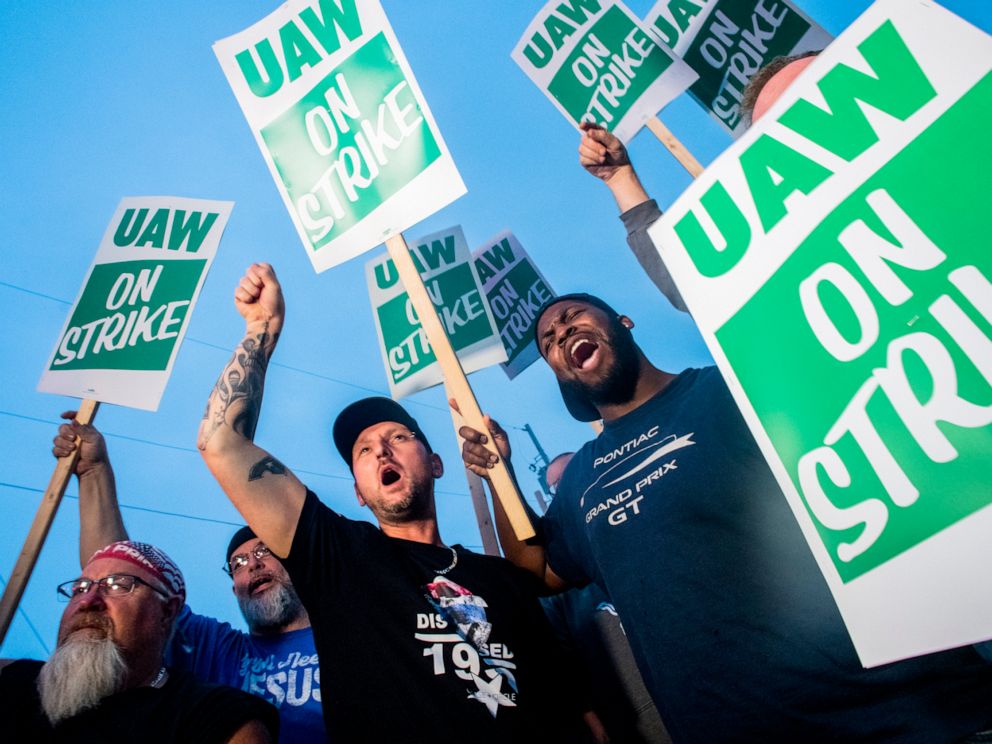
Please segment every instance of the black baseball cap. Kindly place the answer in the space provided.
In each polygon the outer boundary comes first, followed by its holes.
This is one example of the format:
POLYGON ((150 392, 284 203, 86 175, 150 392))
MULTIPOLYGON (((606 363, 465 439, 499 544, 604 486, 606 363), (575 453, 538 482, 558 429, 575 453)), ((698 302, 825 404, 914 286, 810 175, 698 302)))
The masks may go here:
MULTIPOLYGON (((620 314, 610 305, 605 301, 594 295, 579 292, 556 296, 545 302, 539 309, 535 316, 534 335, 538 350, 542 357, 546 359, 538 334, 538 327, 543 314, 553 305, 566 301, 577 301, 597 307, 613 318, 619 318, 620 314)), ((586 398, 572 389, 566 387, 558 380, 560 392, 567 409, 572 417, 579 421, 589 422, 598 420, 602 417, 595 405, 586 398)))
POLYGON ((416 421, 403 407, 391 399, 383 397, 371 397, 354 402, 341 411, 334 423, 332 432, 335 445, 342 457, 351 469, 352 465, 352 448, 359 435, 370 426, 385 422, 394 422, 406 426, 424 445, 428 451, 432 451, 429 442, 416 421))
POLYGON ((226 562, 230 563, 231 556, 238 547, 249 540, 256 538, 258 537, 250 527, 244 526, 239 529, 232 537, 228 545, 226 556, 226 562))

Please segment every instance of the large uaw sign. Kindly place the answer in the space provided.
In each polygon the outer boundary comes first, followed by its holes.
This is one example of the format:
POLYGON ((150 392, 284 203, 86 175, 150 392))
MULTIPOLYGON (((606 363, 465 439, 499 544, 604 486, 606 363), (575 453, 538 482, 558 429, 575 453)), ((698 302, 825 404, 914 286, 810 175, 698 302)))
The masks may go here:
POLYGON ((215 43, 214 50, 252 130, 312 262, 318 272, 348 260, 437 211, 466 191, 408 64, 379 3, 372 0, 292 0, 245 31, 215 43))
POLYGON ((599 123, 625 142, 630 140, 650 118, 687 88, 697 78, 690 68, 672 56, 639 22, 623 4, 606 0, 550 0, 535 17, 512 52, 512 58, 574 125, 587 121, 599 123))
MULTIPOLYGON (((507 360, 494 322, 487 304, 461 228, 457 226, 413 241, 410 253, 465 374, 507 360)), ((392 259, 385 254, 366 263, 366 278, 391 394, 396 399, 444 382, 442 371, 406 290, 400 280, 392 259)))
POLYGON ((988 127, 992 101, 992 38, 931 3, 885 0, 874 5, 816 60, 761 121, 700 177, 650 232, 798 518, 836 599, 863 663, 869 666, 992 637, 992 597, 987 579, 992 557, 992 253, 989 249, 987 168, 992 159, 988 127))
POLYGON ((473 261, 497 325, 508 360, 500 366, 511 380, 540 357, 534 337, 534 328, 537 310, 555 295, 549 284, 511 232, 504 231, 489 240, 472 253, 473 261))
POLYGON ((775 57, 823 49, 833 38, 792 3, 784 0, 659 0, 645 18, 645 24, 660 36, 668 47, 698 74, 699 78, 689 89, 689 93, 733 136, 739 136, 747 128, 739 112, 743 90, 752 76, 775 57))
POLYGON ((119 203, 39 384, 38 390, 156 411, 196 301, 234 203, 170 197, 126 197, 119 203))

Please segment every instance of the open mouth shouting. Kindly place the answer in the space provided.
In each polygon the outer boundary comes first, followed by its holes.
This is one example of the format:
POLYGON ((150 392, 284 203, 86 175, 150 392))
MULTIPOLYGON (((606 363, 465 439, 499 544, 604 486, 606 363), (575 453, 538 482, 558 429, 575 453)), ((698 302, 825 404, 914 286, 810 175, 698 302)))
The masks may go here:
POLYGON ((600 359, 600 344, 588 336, 574 336, 569 341, 567 348, 567 360, 570 367, 578 371, 587 371, 596 367, 600 359))
POLYGON ((391 466, 387 465, 380 470, 379 476, 381 485, 388 487, 400 480, 401 476, 399 472, 391 466))

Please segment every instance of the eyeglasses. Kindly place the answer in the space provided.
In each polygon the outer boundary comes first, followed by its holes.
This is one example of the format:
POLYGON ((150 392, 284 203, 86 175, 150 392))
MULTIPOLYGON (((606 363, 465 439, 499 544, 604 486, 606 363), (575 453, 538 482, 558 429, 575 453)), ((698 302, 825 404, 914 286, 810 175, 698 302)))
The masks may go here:
POLYGON ((136 585, 140 584, 145 586, 167 599, 172 598, 169 594, 136 576, 125 574, 113 574, 96 580, 85 578, 80 578, 57 585, 57 594, 60 601, 69 601, 74 598, 85 594, 95 587, 97 592, 101 597, 108 598, 122 597, 132 593, 136 585))
POLYGON ((240 569, 246 566, 249 562, 252 555, 259 561, 266 557, 271 555, 271 550, 263 544, 259 543, 249 552, 232 555, 228 563, 223 568, 224 572, 232 576, 240 569))

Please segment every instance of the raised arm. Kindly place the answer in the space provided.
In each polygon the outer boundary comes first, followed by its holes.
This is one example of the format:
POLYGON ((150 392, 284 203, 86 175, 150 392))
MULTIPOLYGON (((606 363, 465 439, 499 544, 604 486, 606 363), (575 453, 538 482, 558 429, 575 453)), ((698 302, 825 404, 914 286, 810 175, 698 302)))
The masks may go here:
POLYGON ((635 171, 624 146, 614 135, 596 124, 584 123, 578 151, 580 164, 592 175, 606 183, 621 212, 621 218, 627 230, 627 243, 644 270, 664 296, 679 310, 687 311, 686 306, 656 248, 646 230, 662 215, 657 203, 648 196, 635 171))
POLYGON ((253 442, 260 413, 266 370, 284 323, 285 307, 281 288, 271 265, 257 262, 248 268, 235 291, 235 307, 246 321, 246 333, 211 392, 199 431, 197 445, 206 464, 234 505, 257 535, 278 557, 288 556, 306 493, 305 487, 281 462, 253 442))
MULTIPOLYGON (((566 583, 551 570, 547 563, 544 548, 537 540, 521 541, 516 536, 499 499, 493 496, 492 500, 498 537, 505 556, 514 564, 534 574, 554 593, 567 588, 566 583)), ((462 426, 458 431, 463 440, 462 455, 465 467, 485 479, 492 495, 492 487, 489 477, 489 471, 496 463, 495 457, 484 446, 490 435, 504 462, 515 479, 510 462, 511 449, 508 437, 497 422, 485 415, 484 420, 489 430, 488 436, 468 426, 462 426)), ((524 501, 525 508, 532 522, 537 524, 538 518, 524 501)))
POLYGON ((94 426, 81 424, 75 420, 77 411, 62 412, 61 417, 69 422, 60 425, 53 442, 52 454, 59 458, 69 455, 79 446, 79 457, 74 471, 79 485, 80 540, 79 545, 80 567, 84 567, 90 556, 99 549, 113 542, 129 539, 123 523, 117 499, 115 478, 103 436, 94 426))

